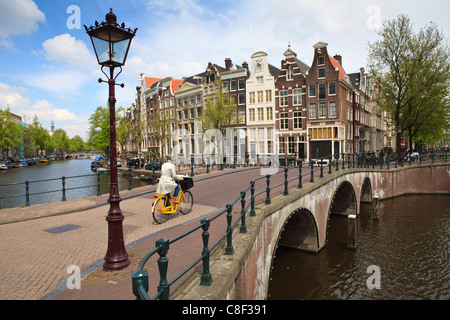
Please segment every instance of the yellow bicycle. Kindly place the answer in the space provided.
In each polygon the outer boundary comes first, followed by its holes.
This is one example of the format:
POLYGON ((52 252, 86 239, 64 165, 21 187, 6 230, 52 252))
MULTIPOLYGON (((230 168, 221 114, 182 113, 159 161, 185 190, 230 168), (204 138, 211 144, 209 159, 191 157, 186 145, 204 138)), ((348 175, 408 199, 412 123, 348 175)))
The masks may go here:
POLYGON ((169 216, 175 213, 179 210, 183 215, 190 213, 192 209, 193 205, 193 194, 189 191, 193 186, 193 179, 185 177, 183 180, 179 181, 180 188, 179 197, 179 204, 174 204, 169 194, 155 194, 155 200, 152 205, 152 214, 155 222, 159 224, 163 223, 168 220, 169 216))

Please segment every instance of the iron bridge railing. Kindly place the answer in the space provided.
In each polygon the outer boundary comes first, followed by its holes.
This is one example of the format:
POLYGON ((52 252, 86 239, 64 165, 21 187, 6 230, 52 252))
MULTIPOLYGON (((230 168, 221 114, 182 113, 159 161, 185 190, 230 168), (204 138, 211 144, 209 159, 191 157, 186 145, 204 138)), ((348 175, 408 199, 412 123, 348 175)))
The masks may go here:
POLYGON ((169 300, 170 287, 202 261, 202 270, 199 285, 208 286, 212 284, 212 275, 210 271, 210 255, 222 242, 226 241, 224 255, 233 255, 234 251, 232 235, 235 228, 240 222, 239 233, 247 233, 246 218, 255 216, 255 197, 265 194, 264 204, 271 204, 271 191, 277 188, 283 187, 283 196, 289 195, 288 183, 298 180, 297 188, 303 188, 303 179, 308 176, 310 184, 315 182, 315 174, 319 173, 320 178, 324 177, 324 171, 327 170, 330 175, 333 170, 338 171, 353 168, 372 168, 379 167, 387 170, 416 163, 420 165, 425 162, 448 161, 446 150, 439 155, 434 153, 427 155, 421 155, 416 158, 410 157, 408 162, 401 159, 387 157, 383 158, 358 154, 337 154, 319 159, 312 162, 300 163, 296 165, 289 163, 275 174, 262 176, 250 182, 248 187, 240 192, 239 196, 222 210, 210 218, 202 219, 199 225, 172 239, 160 239, 156 241, 155 248, 146 254, 139 263, 137 270, 132 272, 132 291, 138 300, 169 300), (203 246, 201 253, 190 265, 169 282, 167 278, 169 260, 167 256, 171 245, 181 240, 200 229, 204 230, 201 234, 203 246), (148 270, 144 269, 148 261, 155 254, 159 255, 157 263, 160 276, 156 295, 150 297, 148 293, 149 289, 149 277, 148 270), (225 214, 227 226, 221 237, 213 244, 209 244, 209 231, 211 224, 225 214), (271 178, 279 174, 284 174, 284 182, 271 186, 271 178), (240 204, 240 214, 233 223, 233 207, 240 204), (258 181, 263 184, 263 190, 255 193, 255 185, 258 181), (294 177, 289 179, 289 171, 295 171, 294 177), (250 191, 250 197, 246 196, 250 191), (309 169, 305 169, 309 164, 309 169))

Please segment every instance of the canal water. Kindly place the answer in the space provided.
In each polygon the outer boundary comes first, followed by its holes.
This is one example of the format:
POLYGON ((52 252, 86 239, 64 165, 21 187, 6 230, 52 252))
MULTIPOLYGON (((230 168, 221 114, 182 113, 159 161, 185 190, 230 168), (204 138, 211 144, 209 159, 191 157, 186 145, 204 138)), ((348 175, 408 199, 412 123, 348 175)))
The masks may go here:
POLYGON ((329 222, 328 239, 327 245, 317 253, 311 253, 280 247, 276 251, 269 287, 269 299, 276 300, 407 300, 450 299, 450 197, 439 195, 416 195, 394 198, 380 202, 380 218, 377 222, 372 219, 370 205, 364 205, 357 220, 357 250, 353 251, 346 248, 347 224, 347 217, 332 216, 329 222))
MULTIPOLYGON (((8 208, 22 206, 26 204, 26 195, 25 181, 29 181, 30 204, 32 205, 60 201, 62 200, 62 177, 65 176, 66 200, 93 196, 97 195, 98 181, 97 174, 90 170, 91 159, 71 159, 69 160, 60 160, 32 166, 11 169, 4 171, 0 171, 0 208, 8 208)), ((109 174, 100 174, 100 190, 103 195, 109 193, 109 174)), ((127 190, 129 178, 127 173, 125 176, 119 173, 119 186, 120 190, 127 190)), ((149 182, 144 180, 133 180, 132 184, 133 188, 149 184, 149 182)))

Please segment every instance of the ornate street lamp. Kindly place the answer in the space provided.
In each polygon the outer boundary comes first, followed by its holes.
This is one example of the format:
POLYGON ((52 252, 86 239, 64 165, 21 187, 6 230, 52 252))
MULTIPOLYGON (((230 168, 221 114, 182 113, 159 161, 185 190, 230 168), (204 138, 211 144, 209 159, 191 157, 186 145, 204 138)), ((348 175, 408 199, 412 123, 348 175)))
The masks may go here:
MULTIPOLYGON (((107 81, 99 79, 99 83, 103 82, 107 82, 109 86, 110 132, 110 194, 108 200, 110 204, 110 209, 106 219, 108 223, 108 247, 103 266, 104 270, 119 270, 127 267, 130 263, 124 244, 123 235, 123 227, 122 223, 124 218, 119 204, 121 200, 118 187, 117 162, 115 116, 115 106, 116 102, 115 93, 116 78, 122 71, 122 67, 125 63, 132 39, 136 35, 137 27, 134 31, 125 28, 125 23, 119 26, 116 15, 111 10, 106 16, 106 22, 99 23, 95 20, 95 26, 88 27, 84 26, 91 39, 99 65, 102 65, 101 70, 107 78, 107 81), (103 70, 104 67, 110 67, 110 72, 109 76, 103 70), (114 76, 114 68, 120 68, 119 73, 114 76)), ((125 84, 119 84, 123 88, 125 84)))

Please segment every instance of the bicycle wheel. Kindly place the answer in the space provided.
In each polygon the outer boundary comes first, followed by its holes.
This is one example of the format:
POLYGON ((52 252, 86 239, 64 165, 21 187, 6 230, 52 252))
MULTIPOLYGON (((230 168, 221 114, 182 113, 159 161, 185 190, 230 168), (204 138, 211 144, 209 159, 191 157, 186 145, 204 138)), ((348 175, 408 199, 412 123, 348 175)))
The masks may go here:
POLYGON ((193 197, 190 191, 186 191, 182 193, 180 197, 179 210, 182 214, 187 214, 191 212, 193 205, 193 197))
POLYGON ((165 197, 161 197, 163 198, 158 198, 155 202, 152 208, 152 211, 153 217, 156 223, 161 224, 168 220, 169 216, 169 214, 166 214, 162 212, 164 207, 165 207, 165 202, 167 198, 165 197))

